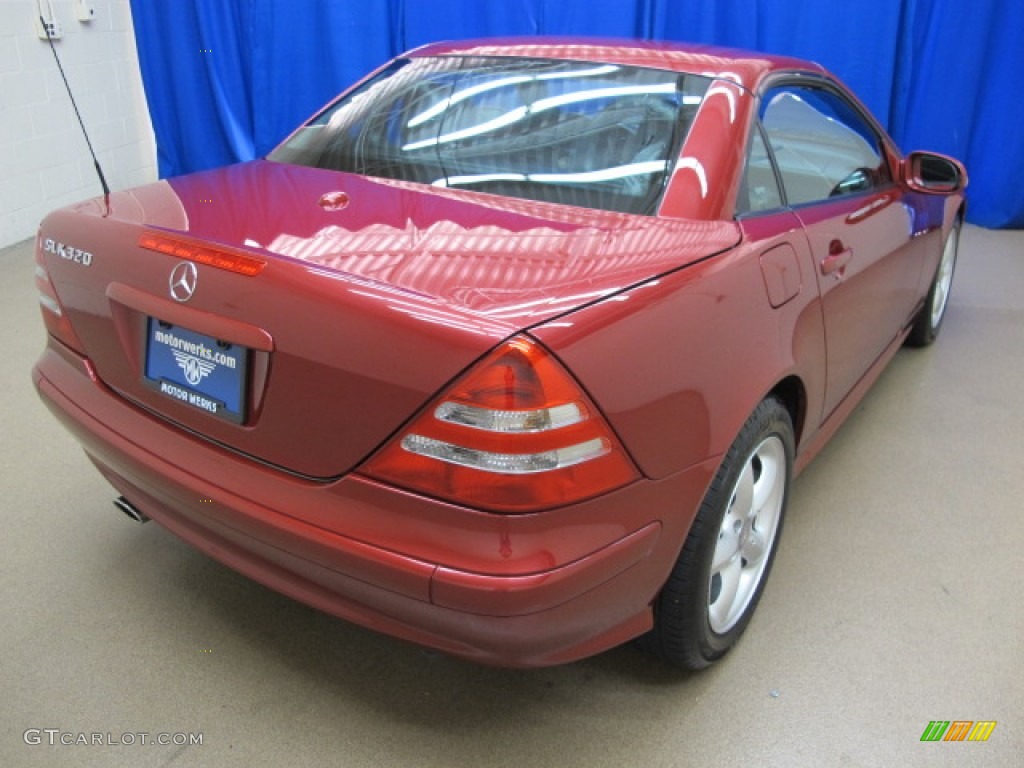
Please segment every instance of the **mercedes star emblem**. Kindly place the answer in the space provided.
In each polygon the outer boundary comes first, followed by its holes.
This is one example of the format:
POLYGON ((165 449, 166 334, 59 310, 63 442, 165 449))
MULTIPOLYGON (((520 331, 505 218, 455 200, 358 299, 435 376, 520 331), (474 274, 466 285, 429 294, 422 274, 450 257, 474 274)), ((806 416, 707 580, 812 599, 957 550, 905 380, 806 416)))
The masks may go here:
POLYGON ((189 261, 182 261, 172 271, 169 280, 170 296, 178 302, 186 302, 193 296, 197 283, 197 268, 195 264, 189 261))

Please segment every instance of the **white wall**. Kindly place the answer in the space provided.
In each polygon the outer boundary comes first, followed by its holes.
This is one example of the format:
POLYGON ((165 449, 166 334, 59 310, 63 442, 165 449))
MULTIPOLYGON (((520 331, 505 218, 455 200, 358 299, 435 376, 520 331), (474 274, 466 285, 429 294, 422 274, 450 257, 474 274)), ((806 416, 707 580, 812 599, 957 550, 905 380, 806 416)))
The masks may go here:
MULTIPOLYGON (((93 165, 48 43, 36 36, 33 21, 37 14, 37 0, 0 0, 0 248, 33 236, 41 217, 55 208, 102 193, 93 165)), ((111 189, 121 189, 157 179, 154 138, 142 86, 128 0, 91 0, 96 13, 92 22, 79 23, 74 0, 51 0, 65 36, 55 44, 93 144, 111 189)))

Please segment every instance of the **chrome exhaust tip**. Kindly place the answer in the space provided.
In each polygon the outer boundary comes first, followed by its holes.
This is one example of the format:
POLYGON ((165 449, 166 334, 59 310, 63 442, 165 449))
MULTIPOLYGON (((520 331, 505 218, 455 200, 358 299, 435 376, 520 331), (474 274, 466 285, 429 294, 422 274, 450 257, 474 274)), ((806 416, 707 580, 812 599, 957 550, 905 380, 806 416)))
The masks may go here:
POLYGON ((145 523, 151 519, 144 514, 134 505, 122 496, 115 498, 113 502, 115 507, 128 517, 138 523, 145 523))

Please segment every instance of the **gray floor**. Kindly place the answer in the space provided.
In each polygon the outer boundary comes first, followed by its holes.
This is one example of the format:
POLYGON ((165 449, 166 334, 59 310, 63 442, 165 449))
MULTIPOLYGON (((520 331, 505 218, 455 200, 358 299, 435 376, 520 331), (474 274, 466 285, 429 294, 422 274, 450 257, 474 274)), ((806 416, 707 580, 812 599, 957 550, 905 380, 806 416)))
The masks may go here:
POLYGON ((479 768, 510 766, 1021 766, 1024 749, 1024 560, 1024 463, 1020 457, 1024 432, 1024 234, 966 228, 948 317, 938 344, 926 351, 903 350, 831 445, 797 482, 778 561, 759 611, 736 651, 716 669, 694 677, 676 675, 627 647, 563 668, 527 672, 485 669, 429 653, 342 623, 257 586, 185 546, 155 525, 137 527, 113 510, 109 488, 35 397, 27 372, 43 344, 28 243, 0 252, 0 321, 3 495, 0 630, 0 766, 433 766, 479 768), (55 729, 71 734, 202 733, 202 746, 54 746, 25 744, 26 729, 55 729), (988 743, 920 743, 929 720, 997 720, 988 743))

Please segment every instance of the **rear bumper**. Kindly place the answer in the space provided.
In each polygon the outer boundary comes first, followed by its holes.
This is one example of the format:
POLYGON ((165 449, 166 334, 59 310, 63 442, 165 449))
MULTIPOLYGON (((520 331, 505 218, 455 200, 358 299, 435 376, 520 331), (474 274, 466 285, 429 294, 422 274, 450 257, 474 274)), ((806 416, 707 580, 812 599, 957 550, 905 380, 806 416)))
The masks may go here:
POLYGON ((215 559, 280 592, 348 621, 452 654, 502 666, 537 666, 564 662, 594 654, 642 633, 651 626, 650 604, 670 570, 715 467, 711 460, 657 482, 642 480, 607 496, 549 512, 517 516, 485 514, 391 488, 354 474, 330 483, 307 482, 239 455, 179 429, 123 400, 92 376, 85 361, 52 339, 32 374, 42 400, 79 441, 110 484, 156 522, 215 559))

